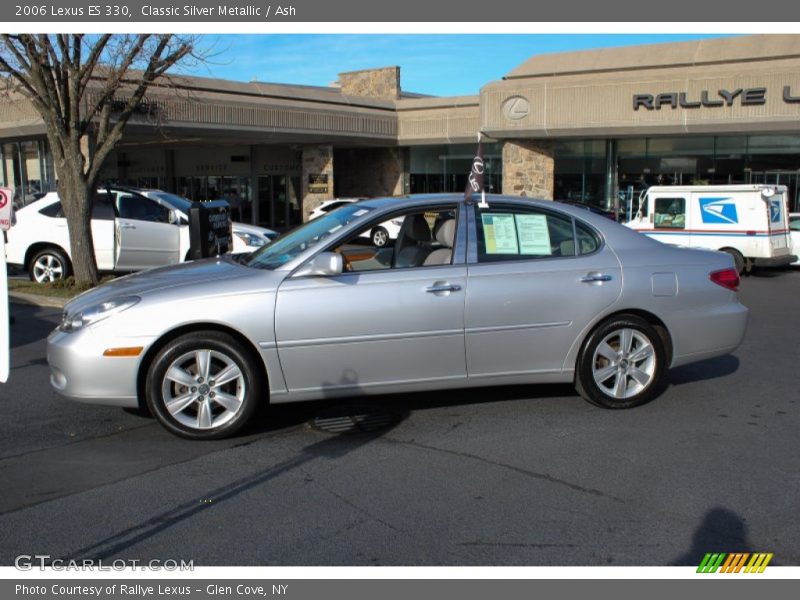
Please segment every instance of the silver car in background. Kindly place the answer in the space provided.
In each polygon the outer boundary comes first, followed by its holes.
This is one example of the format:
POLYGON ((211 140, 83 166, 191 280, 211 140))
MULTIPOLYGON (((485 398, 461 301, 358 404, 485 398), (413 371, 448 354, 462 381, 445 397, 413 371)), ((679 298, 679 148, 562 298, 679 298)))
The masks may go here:
POLYGON ((436 389, 530 383, 573 382, 584 399, 607 408, 628 408, 647 402, 660 392, 667 368, 732 352, 744 337, 748 311, 738 300, 739 277, 728 254, 667 246, 586 210, 550 202, 489 195, 487 207, 465 202, 456 194, 377 199, 345 205, 286 234, 254 254, 202 260, 127 276, 83 294, 66 305, 61 325, 48 337, 48 357, 54 389, 73 400, 126 407, 147 407, 167 430, 190 439, 212 439, 231 435, 243 427, 261 404, 436 389), (379 223, 401 218, 404 222, 395 242, 378 248, 359 236, 379 223))

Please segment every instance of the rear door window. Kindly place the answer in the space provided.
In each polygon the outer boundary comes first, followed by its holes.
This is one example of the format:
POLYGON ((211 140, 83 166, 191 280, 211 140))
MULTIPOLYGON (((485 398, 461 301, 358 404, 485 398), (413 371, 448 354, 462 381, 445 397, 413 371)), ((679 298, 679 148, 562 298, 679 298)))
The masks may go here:
POLYGON ((572 256, 592 253, 600 247, 599 237, 589 228, 576 221, 573 228, 573 219, 567 216, 527 207, 506 206, 494 204, 486 209, 476 208, 476 220, 478 263, 572 256))

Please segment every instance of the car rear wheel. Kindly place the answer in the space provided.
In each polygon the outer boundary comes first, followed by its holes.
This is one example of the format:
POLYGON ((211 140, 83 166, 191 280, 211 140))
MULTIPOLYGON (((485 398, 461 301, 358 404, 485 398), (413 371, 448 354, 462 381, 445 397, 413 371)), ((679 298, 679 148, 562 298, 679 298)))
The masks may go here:
POLYGON ((577 365, 576 388, 583 398, 592 403, 607 408, 629 408, 649 402, 659 391, 659 385, 665 369, 666 355, 663 341, 655 328, 642 318, 632 315, 627 315, 613 318, 600 325, 586 340, 577 365))
POLYGON ((31 280, 38 283, 47 283, 66 278, 70 275, 71 269, 69 261, 65 255, 61 250, 54 248, 46 248, 36 253, 31 260, 29 267, 29 275, 31 280))
POLYGON ((389 242, 390 238, 388 231, 382 227, 377 227, 372 230, 371 236, 372 244, 377 247, 383 247, 389 242))
POLYGON ((255 360, 232 336, 221 332, 205 331, 181 336, 170 342, 158 352, 147 373, 146 386, 146 399, 149 410, 165 428, 178 436, 198 440, 220 439, 235 434, 250 420, 263 396, 262 378, 255 360))
POLYGON ((746 264, 745 259, 741 253, 737 250, 732 248, 724 248, 720 250, 731 255, 734 261, 734 265, 738 273, 741 275, 745 272, 746 268, 746 264))

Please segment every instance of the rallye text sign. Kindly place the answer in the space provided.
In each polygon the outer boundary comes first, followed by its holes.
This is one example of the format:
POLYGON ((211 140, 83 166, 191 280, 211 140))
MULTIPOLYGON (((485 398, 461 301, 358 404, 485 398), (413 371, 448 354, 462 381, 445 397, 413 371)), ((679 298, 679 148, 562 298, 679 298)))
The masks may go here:
MULTIPOLYGON (((673 91, 656 94, 633 94, 633 109, 659 110, 663 107, 693 109, 691 108, 732 106, 737 103, 742 106, 765 105, 767 100, 767 88, 763 87, 753 88, 719 89, 714 91, 704 90, 698 95, 692 95, 686 92, 677 92, 673 91)), ((783 87, 782 96, 784 104, 800 103, 800 90, 794 92, 791 86, 787 85, 783 87)))

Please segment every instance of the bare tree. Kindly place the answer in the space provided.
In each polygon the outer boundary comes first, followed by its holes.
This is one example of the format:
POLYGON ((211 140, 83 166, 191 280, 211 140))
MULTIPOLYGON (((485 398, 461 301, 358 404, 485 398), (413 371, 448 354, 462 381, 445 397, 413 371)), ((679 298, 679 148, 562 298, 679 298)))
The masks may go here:
POLYGON ((93 197, 104 162, 121 138, 125 127, 132 116, 140 111, 149 88, 167 84, 165 72, 179 63, 196 57, 194 39, 169 35, 144 35, 24 34, 2 34, 0 49, 0 74, 4 75, 9 93, 27 98, 43 119, 58 175, 58 191, 68 224, 74 275, 78 286, 93 286, 99 281, 90 224, 93 197))

